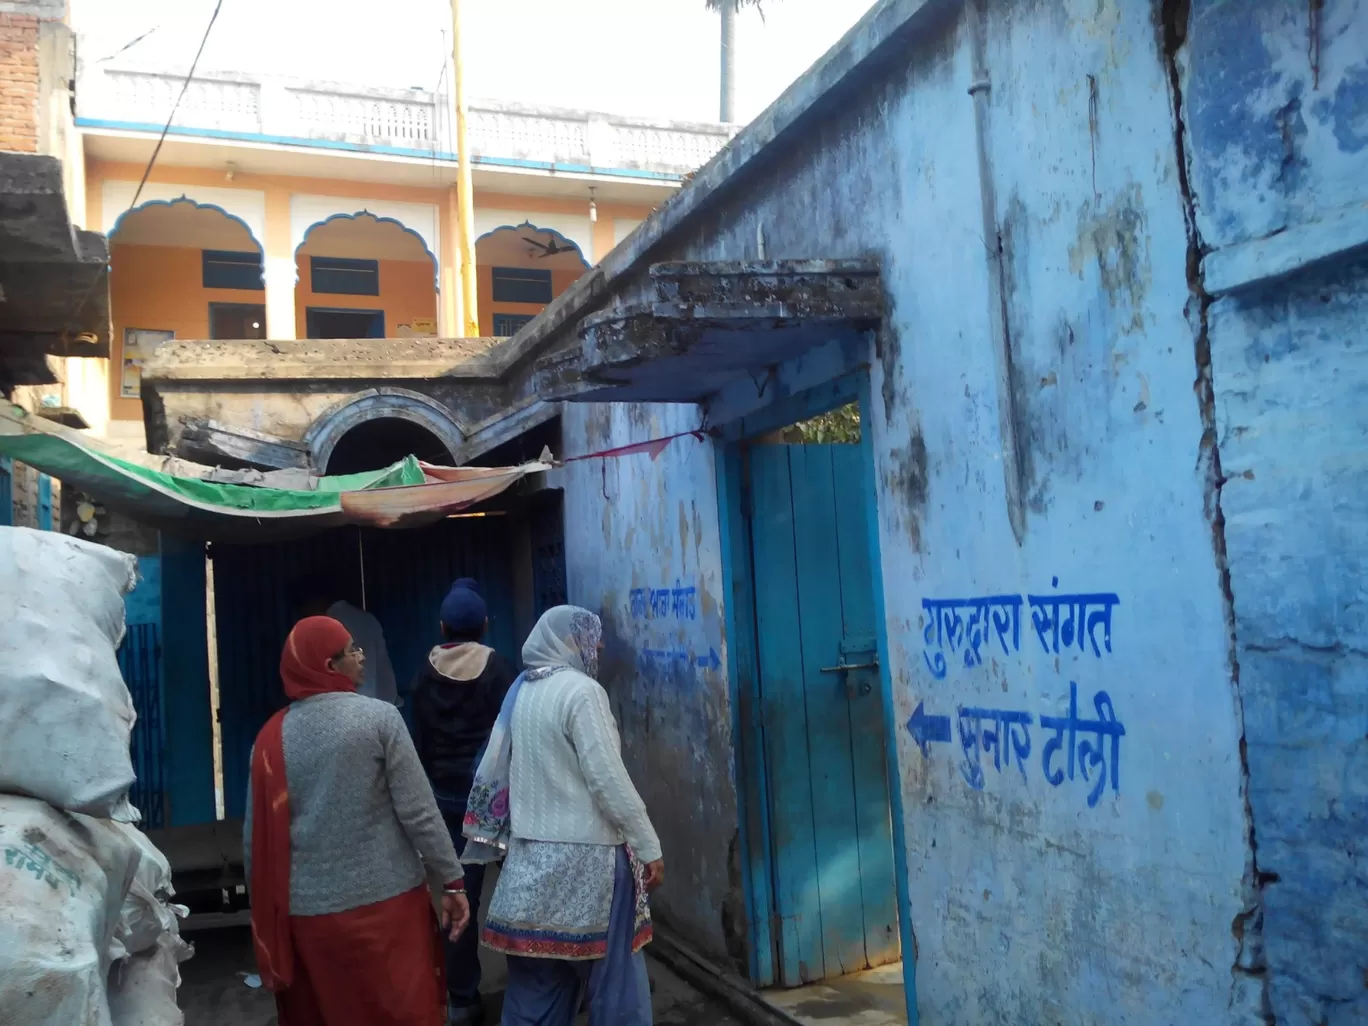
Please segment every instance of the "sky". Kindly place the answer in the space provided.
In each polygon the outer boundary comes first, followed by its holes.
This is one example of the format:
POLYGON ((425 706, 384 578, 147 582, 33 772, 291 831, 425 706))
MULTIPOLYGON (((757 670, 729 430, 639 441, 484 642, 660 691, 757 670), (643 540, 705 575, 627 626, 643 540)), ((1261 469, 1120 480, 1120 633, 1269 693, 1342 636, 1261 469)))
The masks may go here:
MULTIPOLYGON (((588 109, 660 119, 707 121, 718 118, 719 16, 705 9, 704 0, 463 0, 467 94, 473 98, 588 109)), ((449 0, 226 0, 200 63, 200 69, 278 74, 352 84, 433 89, 442 81, 450 31, 449 0)), ((737 25, 737 120, 745 123, 760 113, 873 6, 875 0, 768 0, 762 13, 743 11, 737 25)), ((85 62, 107 59, 165 70, 187 70, 212 11, 215 0, 72 0, 72 21, 80 36, 80 57, 85 62), (151 34, 118 56, 114 53, 149 29, 151 34)))

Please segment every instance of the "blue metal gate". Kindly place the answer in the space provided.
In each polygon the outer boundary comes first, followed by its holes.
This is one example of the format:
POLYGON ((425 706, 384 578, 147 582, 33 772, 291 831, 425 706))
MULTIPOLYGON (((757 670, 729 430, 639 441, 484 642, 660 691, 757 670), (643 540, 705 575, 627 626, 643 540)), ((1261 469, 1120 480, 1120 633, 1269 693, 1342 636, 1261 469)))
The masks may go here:
POLYGON ((38 495, 36 521, 36 528, 43 531, 50 531, 54 529, 53 518, 52 487, 52 479, 47 474, 39 473, 38 478, 38 495))
POLYGON ((288 591, 294 581, 312 572, 352 573, 364 588, 365 607, 379 619, 402 695, 428 651, 438 639, 438 607, 454 578, 475 577, 490 608, 490 645, 517 663, 520 639, 515 636, 509 534, 504 516, 450 518, 425 528, 393 531, 343 528, 296 541, 256 545, 213 545, 213 557, 225 808, 229 819, 243 816, 251 746, 264 722, 285 703, 277 672, 281 648, 293 622, 288 591))
POLYGON ((563 493, 555 490, 532 514, 529 521, 533 564, 533 584, 535 600, 535 613, 538 617, 548 609, 567 603, 566 567, 564 541, 563 506, 563 493))
POLYGON ((120 669, 133 698, 137 716, 131 739, 131 752, 136 778, 131 794, 132 803, 143 813, 143 829, 156 829, 165 825, 166 802, 164 757, 165 739, 163 711, 160 626, 156 623, 130 624, 118 654, 120 669))
POLYGON ((12 458, 7 456, 0 456, 0 526, 11 526, 13 522, 12 470, 12 458))

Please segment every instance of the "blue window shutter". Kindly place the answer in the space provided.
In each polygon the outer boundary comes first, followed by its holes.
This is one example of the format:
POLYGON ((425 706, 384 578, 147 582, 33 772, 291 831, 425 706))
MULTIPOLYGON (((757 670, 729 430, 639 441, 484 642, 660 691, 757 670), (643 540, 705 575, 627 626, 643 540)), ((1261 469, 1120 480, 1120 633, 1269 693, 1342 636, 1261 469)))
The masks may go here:
POLYGON ((202 253, 202 283, 204 288, 214 288, 264 291, 263 270, 263 259, 261 253, 205 250, 202 253))
POLYGON ((493 285, 493 297, 494 302, 542 304, 550 303, 553 297, 552 275, 550 271, 521 268, 493 267, 492 271, 493 285))
POLYGON ((332 294, 376 296, 380 295, 378 261, 316 257, 310 257, 312 291, 316 294, 332 294))

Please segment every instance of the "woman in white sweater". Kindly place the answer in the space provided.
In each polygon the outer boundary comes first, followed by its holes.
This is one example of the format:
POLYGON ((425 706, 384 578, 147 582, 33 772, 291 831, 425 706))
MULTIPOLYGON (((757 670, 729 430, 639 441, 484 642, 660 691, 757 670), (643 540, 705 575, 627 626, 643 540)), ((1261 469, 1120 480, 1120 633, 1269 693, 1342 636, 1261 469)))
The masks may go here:
POLYGON ((652 938, 646 894, 664 879, 660 843, 621 759, 619 736, 604 689, 595 681, 602 630, 598 616, 577 607, 561 606, 544 613, 522 650, 526 670, 509 691, 472 788, 463 830, 468 839, 463 862, 505 861, 487 915, 481 942, 508 955, 508 981, 503 1014, 503 1026, 570 1026, 586 990, 592 1022, 624 1026, 650 1026, 650 993, 640 949, 652 938))

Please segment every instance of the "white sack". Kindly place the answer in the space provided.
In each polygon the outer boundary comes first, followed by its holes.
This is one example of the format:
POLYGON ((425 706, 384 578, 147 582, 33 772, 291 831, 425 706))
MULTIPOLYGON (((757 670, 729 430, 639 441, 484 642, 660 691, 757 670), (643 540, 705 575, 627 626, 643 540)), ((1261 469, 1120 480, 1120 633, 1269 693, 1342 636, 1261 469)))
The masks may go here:
POLYGON ((0 793, 32 795, 60 809, 129 821, 138 818, 126 796, 135 778, 128 747, 135 716, 132 699, 121 675, 115 654, 125 631, 124 596, 137 581, 136 559, 128 554, 52 532, 0 526, 0 793))
POLYGON ((111 822, 63 812, 34 799, 0 795, 0 977, 0 1023, 30 1026, 110 1026, 105 984, 110 965, 109 952, 121 909, 142 857, 138 846, 111 822))
POLYGON ((177 1004, 176 992, 180 982, 178 963, 191 956, 194 950, 173 931, 162 935, 152 949, 142 954, 134 955, 114 965, 109 977, 109 1003, 112 1026, 184 1026, 185 1019, 177 1004))
POLYGON ((127 955, 141 953, 153 949, 164 932, 178 932, 178 917, 189 911, 170 903, 173 893, 171 868, 166 858, 144 833, 135 827, 125 824, 113 825, 140 850, 142 856, 134 880, 124 901, 110 952, 111 960, 121 959, 127 955))

